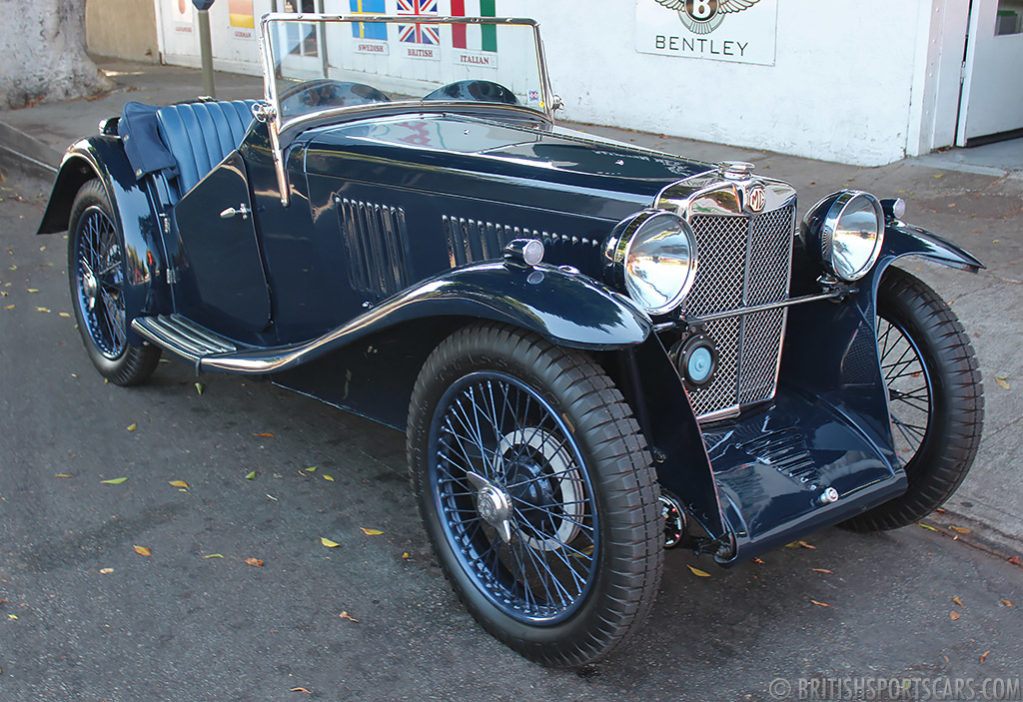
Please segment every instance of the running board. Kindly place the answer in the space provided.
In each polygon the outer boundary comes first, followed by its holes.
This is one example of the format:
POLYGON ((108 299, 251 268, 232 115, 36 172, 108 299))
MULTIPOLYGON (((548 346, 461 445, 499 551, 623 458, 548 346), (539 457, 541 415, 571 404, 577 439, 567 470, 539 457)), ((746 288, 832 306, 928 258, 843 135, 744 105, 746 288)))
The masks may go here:
POLYGON ((179 314, 138 317, 132 321, 132 329, 148 341, 181 357, 196 364, 197 370, 203 357, 238 353, 239 348, 235 343, 201 326, 179 314))

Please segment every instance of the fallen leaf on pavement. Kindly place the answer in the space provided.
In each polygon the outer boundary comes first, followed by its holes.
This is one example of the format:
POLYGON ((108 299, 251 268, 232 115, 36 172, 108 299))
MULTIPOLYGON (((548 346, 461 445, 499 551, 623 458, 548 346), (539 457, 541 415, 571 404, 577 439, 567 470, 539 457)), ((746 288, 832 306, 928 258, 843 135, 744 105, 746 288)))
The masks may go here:
POLYGON ((985 652, 980 656, 979 661, 980 663, 984 663, 986 659, 991 652, 990 650, 989 650, 985 652))
POLYGON ((324 480, 331 482, 334 482, 334 478, 331 475, 325 474, 322 476, 324 480))
POLYGON ((759 564, 765 564, 765 561, 758 557, 754 557, 753 562, 759 564))
POLYGON ((384 532, 380 530, 369 528, 360 527, 364 534, 372 536, 378 535, 382 535, 384 532))
POLYGON ((256 471, 253 470, 244 476, 246 480, 251 480, 255 479, 256 475, 256 471))
POLYGON ((274 438, 274 434, 266 432, 261 432, 257 433, 252 434, 257 437, 274 438))
POLYGON ((801 540, 797 542, 800 546, 807 549, 816 550, 817 547, 805 541, 801 540))
POLYGON ((1014 605, 1010 600, 1006 599, 1002 598, 1004 599, 1001 599, 1001 603, 1007 607, 1014 607, 1014 605))
POLYGON ((203 556, 203 559, 221 558, 225 558, 222 554, 216 553, 212 553, 214 554, 208 554, 203 556))
POLYGON ((815 572, 826 574, 833 574, 833 571, 829 570, 830 569, 818 568, 813 568, 812 571, 815 572))
POLYGON ((8 617, 12 620, 18 620, 18 618, 16 615, 12 614, 8 614, 8 617))
POLYGON ((809 599, 811 603, 817 606, 824 607, 831 607, 831 605, 827 603, 821 602, 813 599, 809 599))
POLYGON ((182 488, 187 489, 189 486, 186 481, 180 480, 174 480, 167 483, 170 485, 178 488, 182 488))
POLYGON ((335 548, 339 546, 339 543, 326 538, 322 536, 320 540, 322 545, 328 548, 335 548))
POLYGON ((46 313, 50 313, 51 311, 49 308, 45 307, 36 307, 36 311, 39 312, 46 313))
POLYGON ((289 692, 301 692, 307 694, 312 694, 310 691, 303 687, 294 687, 289 690, 289 692))
POLYGON ((700 569, 694 567, 694 566, 687 564, 688 569, 696 576, 701 577, 711 577, 709 573, 700 569))
POLYGON ((1012 556, 1006 559, 1011 564, 1018 566, 1022 565, 1019 556, 1012 556))
POLYGON ((955 621, 959 619, 960 619, 960 614, 956 610, 952 610, 949 615, 951 620, 955 621))
POLYGON ((121 477, 113 479, 105 480, 100 480, 101 484, 118 485, 124 483, 127 479, 127 477, 121 477))
POLYGON ((73 476, 69 474, 62 473, 60 474, 55 474, 54 478, 55 477, 60 478, 72 478, 73 476))
POLYGON ((251 566, 258 567, 262 567, 264 561, 251 557, 245 559, 245 563, 251 566))
POLYGON ((101 568, 99 571, 100 574, 109 574, 115 571, 114 570, 113 568, 105 567, 107 568, 101 568))
POLYGON ((949 528, 954 531, 958 533, 965 534, 971 533, 970 529, 953 525, 952 524, 949 528))
MULTIPOLYGON (((402 555, 402 559, 408 559, 411 557, 409 553, 408 552, 404 552, 402 555)), ((1011 605, 1012 604, 1008 605, 1011 606, 1011 605)))
POLYGON ((5 306, 6 311, 7 310, 11 310, 15 308, 15 304, 12 304, 5 306))
POLYGON ((1001 387, 1006 390, 1010 390, 1010 385, 1006 377, 995 376, 996 383, 1001 387))
POLYGON ((919 526, 923 528, 934 532, 939 531, 934 527, 929 525, 921 522, 922 523, 918 523, 919 526))
POLYGON ((136 553, 143 556, 152 556, 151 548, 144 546, 134 545, 133 547, 136 553))
POLYGON ((203 394, 204 388, 203 384, 199 382, 195 382, 194 386, 197 392, 200 396, 203 394))
POLYGON ((317 470, 317 466, 312 466, 305 468, 305 472, 313 472, 317 470))
POLYGON ((59 316, 65 318, 70 318, 71 316, 69 313, 65 312, 61 312, 60 311, 59 316))
POLYGON ((126 431, 133 432, 137 430, 137 425, 136 423, 132 423, 126 427, 126 431))
POLYGON ((359 620, 356 619, 350 616, 347 611, 343 611, 339 614, 339 618, 345 619, 354 622, 358 623, 359 620))
POLYGON ((958 596, 954 596, 953 598, 952 596, 952 601, 957 605, 961 607, 965 606, 964 605, 960 598, 958 596))
POLYGON ((38 293, 39 291, 39 289, 32 288, 28 288, 27 291, 29 293, 38 293))

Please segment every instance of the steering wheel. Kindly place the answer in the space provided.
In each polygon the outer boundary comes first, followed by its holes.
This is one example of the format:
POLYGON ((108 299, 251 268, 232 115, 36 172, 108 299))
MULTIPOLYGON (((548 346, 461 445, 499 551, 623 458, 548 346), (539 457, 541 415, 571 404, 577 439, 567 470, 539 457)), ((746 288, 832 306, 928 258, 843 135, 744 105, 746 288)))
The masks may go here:
POLYGON ((423 98, 424 101, 435 100, 454 100, 499 103, 513 105, 518 105, 519 101, 511 90, 495 82, 480 80, 465 80, 448 84, 432 92, 423 98))
POLYGON ((303 114, 313 111, 317 108, 351 106, 390 101, 388 96, 375 88, 365 84, 324 79, 319 79, 298 84, 284 91, 279 97, 282 115, 291 116, 303 114))

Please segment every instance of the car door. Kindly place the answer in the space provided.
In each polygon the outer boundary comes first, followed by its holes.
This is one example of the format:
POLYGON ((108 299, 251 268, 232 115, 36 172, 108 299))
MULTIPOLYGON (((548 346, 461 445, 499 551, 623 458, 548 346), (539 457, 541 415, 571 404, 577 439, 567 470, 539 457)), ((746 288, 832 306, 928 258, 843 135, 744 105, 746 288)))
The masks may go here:
POLYGON ((270 322, 271 313, 269 289, 259 239, 255 225, 245 164, 239 153, 233 152, 175 205, 180 265, 175 273, 174 294, 177 311, 198 323, 241 340, 248 334, 265 330, 270 322))

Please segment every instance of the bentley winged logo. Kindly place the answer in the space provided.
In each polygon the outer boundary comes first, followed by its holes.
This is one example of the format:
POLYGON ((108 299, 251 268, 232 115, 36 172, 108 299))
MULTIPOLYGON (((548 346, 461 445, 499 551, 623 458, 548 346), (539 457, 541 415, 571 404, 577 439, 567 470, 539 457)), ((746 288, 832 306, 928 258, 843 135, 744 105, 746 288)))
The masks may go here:
POLYGON ((709 34, 721 26, 726 14, 741 12, 755 5, 760 0, 655 0, 660 4, 669 9, 677 11, 682 24, 691 32, 702 35, 709 34))

